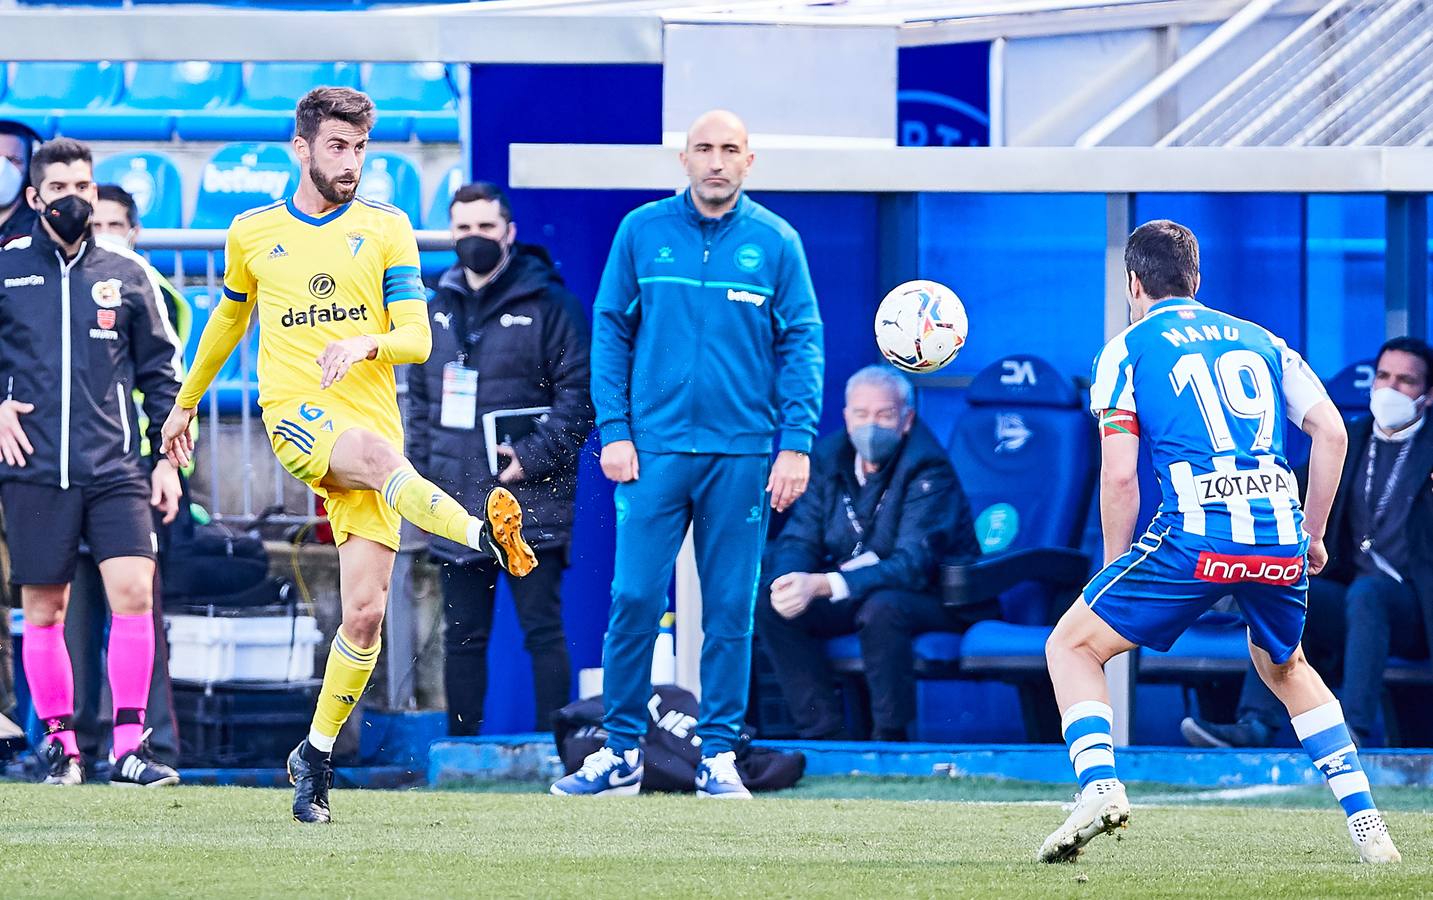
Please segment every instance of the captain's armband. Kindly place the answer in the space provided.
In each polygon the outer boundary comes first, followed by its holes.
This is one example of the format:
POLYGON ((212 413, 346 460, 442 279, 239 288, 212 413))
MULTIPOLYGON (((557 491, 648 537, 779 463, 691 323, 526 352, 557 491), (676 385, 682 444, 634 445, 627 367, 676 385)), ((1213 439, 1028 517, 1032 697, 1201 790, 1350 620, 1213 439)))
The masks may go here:
POLYGON ((1099 416, 1100 438, 1118 434, 1126 434, 1138 437, 1140 433, 1138 420, 1135 412, 1114 408, 1102 410, 1099 416))

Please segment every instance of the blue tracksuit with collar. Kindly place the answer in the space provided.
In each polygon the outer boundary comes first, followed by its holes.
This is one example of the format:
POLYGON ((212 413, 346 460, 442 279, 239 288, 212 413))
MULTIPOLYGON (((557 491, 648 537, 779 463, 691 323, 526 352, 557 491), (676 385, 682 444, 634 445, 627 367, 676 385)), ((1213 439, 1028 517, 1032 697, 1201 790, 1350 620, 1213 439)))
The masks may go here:
POLYGON ((705 756, 733 749, 744 717, 749 679, 752 617, 769 504, 765 489, 772 449, 810 452, 820 414, 823 368, 822 325, 800 238, 790 224, 742 194, 735 209, 716 220, 700 215, 686 192, 634 209, 619 226, 594 305, 592 397, 603 443, 632 439, 638 451, 639 478, 616 489, 617 536, 612 609, 604 651, 606 727, 613 750, 633 749, 646 730, 651 658, 676 555, 691 522, 703 597, 702 698, 698 729, 705 756))

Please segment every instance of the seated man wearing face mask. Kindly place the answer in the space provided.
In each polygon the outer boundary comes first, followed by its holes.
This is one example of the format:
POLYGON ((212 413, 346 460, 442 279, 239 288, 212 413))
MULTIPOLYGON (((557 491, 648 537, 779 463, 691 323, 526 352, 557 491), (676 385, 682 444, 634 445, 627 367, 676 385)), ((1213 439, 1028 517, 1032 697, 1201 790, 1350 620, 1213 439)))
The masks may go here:
MULTIPOLYGON (((567 290, 543 248, 516 242, 517 231, 507 199, 497 186, 482 182, 461 186, 450 202, 450 226, 459 261, 442 275, 436 296, 429 303, 433 349, 427 361, 409 370, 407 451, 417 470, 463 503, 476 506, 499 482, 514 493, 528 519, 527 539, 537 553, 538 567, 527 577, 508 580, 533 667, 537 728, 549 728, 552 713, 569 702, 570 667, 560 609, 561 576, 568 563, 579 454, 594 425, 589 390, 590 325, 577 298, 567 290), (492 473, 483 427, 485 412, 550 407, 528 434, 497 447, 498 472, 492 473)), ((446 625, 445 679, 450 735, 479 734, 487 685, 487 652, 499 567, 492 558, 436 536, 429 551, 440 563, 446 625)))
POLYGON ((792 515, 769 552, 756 605, 756 627, 764 649, 775 668, 801 737, 811 739, 846 737, 843 717, 824 647, 829 637, 859 633, 876 740, 905 740, 915 709, 912 640, 927 631, 961 631, 977 620, 998 615, 994 606, 952 610, 941 605, 938 564, 947 557, 974 557, 980 553, 966 496, 945 452, 928 429, 915 418, 910 381, 887 368, 872 365, 855 373, 846 383, 845 431, 819 440, 812 454, 810 488, 793 506, 792 515))
MULTIPOLYGON (((1305 642, 1312 659, 1322 655, 1332 672, 1343 658, 1342 703, 1348 727, 1359 744, 1368 737, 1378 717, 1383 689, 1383 674, 1388 656, 1425 661, 1433 644, 1433 429, 1425 424, 1433 397, 1433 348, 1418 338, 1400 337, 1387 341, 1379 351, 1370 401, 1371 417, 1359 417, 1348 426, 1348 453, 1327 530, 1328 564, 1321 574, 1310 579, 1308 624, 1305 642)), ((1246 676, 1235 724, 1218 724, 1195 718, 1185 719, 1180 730, 1194 746, 1267 746, 1284 718, 1284 708, 1252 670, 1246 676)))

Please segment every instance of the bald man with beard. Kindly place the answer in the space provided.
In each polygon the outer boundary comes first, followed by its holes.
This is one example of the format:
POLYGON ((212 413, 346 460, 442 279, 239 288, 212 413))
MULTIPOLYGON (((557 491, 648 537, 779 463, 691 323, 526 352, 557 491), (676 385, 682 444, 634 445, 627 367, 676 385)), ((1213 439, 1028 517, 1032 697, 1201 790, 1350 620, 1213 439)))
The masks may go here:
POLYGON ((714 109, 693 122, 679 158, 690 184, 686 192, 634 209, 618 229, 595 302, 591 393, 602 442, 601 467, 616 485, 616 551, 610 620, 604 648, 606 745, 551 788, 558 795, 619 795, 639 792, 644 768, 640 740, 647 731, 651 660, 676 556, 690 524, 693 528, 703 600, 702 698, 697 729, 703 755, 694 784, 699 798, 750 799, 735 765, 735 748, 747 706, 754 602, 769 510, 784 511, 805 491, 821 403, 823 369, 822 324, 800 237, 788 223, 746 196, 741 187, 754 161, 744 123, 732 112, 714 109))

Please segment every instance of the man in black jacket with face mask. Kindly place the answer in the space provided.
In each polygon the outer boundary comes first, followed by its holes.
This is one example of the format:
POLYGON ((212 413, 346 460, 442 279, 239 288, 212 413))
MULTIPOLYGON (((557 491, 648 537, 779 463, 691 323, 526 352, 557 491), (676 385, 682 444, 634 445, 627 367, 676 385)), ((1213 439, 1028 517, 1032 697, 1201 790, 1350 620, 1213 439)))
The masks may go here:
MULTIPOLYGON (((543 248, 518 243, 508 200, 495 185, 479 182, 459 188, 450 204, 450 223, 459 263, 445 272, 430 306, 433 346, 429 359, 409 372, 408 452, 417 469, 460 501, 479 502, 497 482, 514 492, 529 519, 528 538, 540 563, 528 577, 509 581, 533 666, 537 728, 549 727, 551 714, 569 701, 570 667, 560 608, 560 579, 568 561, 579 454, 594 424, 588 387, 590 327, 578 299, 566 289, 543 248), (497 448, 499 472, 492 474, 483 431, 483 415, 489 411, 550 407, 550 411, 523 437, 497 448)), ((446 637, 445 679, 451 735, 478 734, 487 682, 487 651, 499 568, 490 558, 436 537, 429 551, 442 565, 446 637)))
POLYGON ((57 138, 32 153, 26 199, 40 219, 31 232, 0 249, 0 428, 0 491, 8 519, 13 581, 20 586, 25 622, 23 661, 35 711, 47 728, 48 784, 73 785, 84 780, 74 728, 74 681, 63 628, 81 537, 89 545, 112 610, 107 659, 114 712, 112 783, 152 786, 178 783, 178 773, 152 757, 143 731, 157 637, 151 611, 157 541, 149 507, 163 508, 166 522, 175 518, 180 494, 179 475, 166 459, 151 464, 141 458, 132 391, 143 392, 151 446, 158 446, 160 424, 178 392, 179 345, 153 282, 138 256, 126 248, 96 244, 90 223, 97 196, 90 150, 79 142, 57 138))
MULTIPOLYGON (((1359 416, 1348 425, 1348 453, 1327 528, 1328 565, 1310 581, 1308 622, 1304 642, 1310 656, 1332 671, 1344 670, 1340 695, 1349 729, 1360 744, 1374 731, 1383 695, 1383 675, 1389 655, 1425 662, 1433 645, 1433 429, 1428 426, 1428 408, 1433 402, 1433 348, 1419 338, 1408 336, 1387 340, 1378 353, 1369 404, 1370 416, 1359 416)), ((1235 724, 1224 724, 1188 717, 1181 724, 1182 735, 1194 746, 1268 746, 1283 722, 1283 707, 1252 671, 1246 676, 1235 724)))
POLYGON ((813 450, 809 491, 794 504, 793 513, 771 550, 762 576, 769 588, 758 596, 755 619, 762 646, 774 665, 801 737, 815 739, 844 737, 843 717, 824 649, 826 639, 854 632, 859 633, 876 740, 905 740, 915 709, 912 640, 927 631, 962 631, 975 621, 998 614, 992 606, 951 611, 942 605, 937 577, 939 561, 949 556, 974 557, 980 553, 967 500, 945 452, 928 429, 915 419, 910 381, 882 366, 870 366, 855 373, 846 385, 845 431, 822 439, 813 450))

